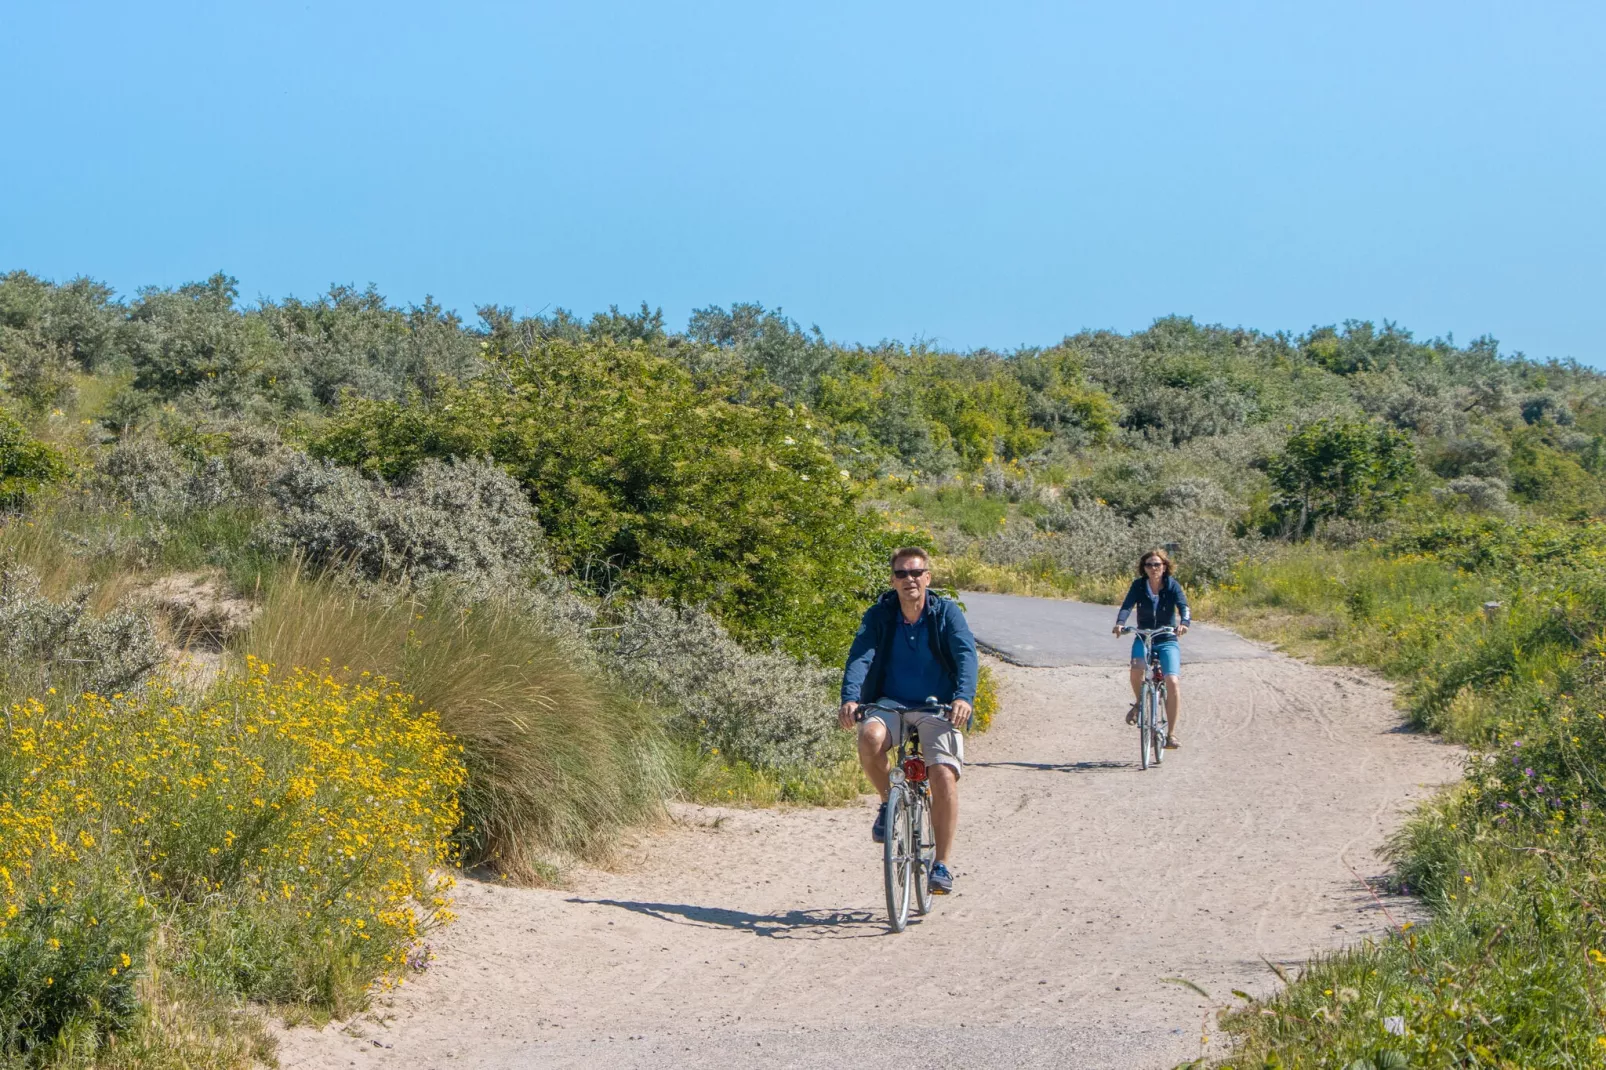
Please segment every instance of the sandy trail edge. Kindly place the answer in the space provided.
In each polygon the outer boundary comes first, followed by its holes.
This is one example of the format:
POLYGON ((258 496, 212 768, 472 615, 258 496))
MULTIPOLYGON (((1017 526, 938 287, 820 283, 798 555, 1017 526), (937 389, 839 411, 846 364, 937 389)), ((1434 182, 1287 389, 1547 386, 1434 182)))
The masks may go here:
POLYGON ((992 733, 970 739, 954 894, 901 937, 885 933, 878 855, 868 836, 871 807, 759 811, 680 806, 670 827, 639 833, 618 872, 582 871, 571 890, 527 890, 467 881, 459 894, 460 920, 436 939, 437 964, 346 1026, 281 1032, 283 1067, 833 1067, 893 1057, 934 1067, 1163 1067, 1224 1048, 1220 1037, 1201 1042, 1210 1002, 1166 978, 1187 978, 1224 1003, 1231 987, 1266 993, 1274 980, 1261 959, 1290 963, 1382 930, 1387 923, 1359 880, 1384 871, 1375 852, 1412 804, 1458 773, 1459 751, 1401 729, 1388 686, 1357 670, 1310 666, 1282 656, 1190 666, 1184 678, 1184 749, 1150 772, 1136 769, 1136 733, 1122 724, 1125 667, 1027 669, 996 663, 1007 710, 992 733))

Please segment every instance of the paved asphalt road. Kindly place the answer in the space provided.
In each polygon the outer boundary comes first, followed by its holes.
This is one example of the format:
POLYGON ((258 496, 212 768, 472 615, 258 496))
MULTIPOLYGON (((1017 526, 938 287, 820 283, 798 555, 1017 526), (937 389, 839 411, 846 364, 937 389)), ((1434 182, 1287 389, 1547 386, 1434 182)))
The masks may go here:
MULTIPOLYGON (((1109 632, 1116 618, 1116 607, 1061 600, 968 592, 961 595, 970 627, 982 648, 1014 664, 1031 667, 1123 665, 1131 644, 1130 636, 1118 639, 1109 632)), ((1184 662, 1227 661, 1274 656, 1271 651, 1230 632, 1205 624, 1196 624, 1181 641, 1184 662)))

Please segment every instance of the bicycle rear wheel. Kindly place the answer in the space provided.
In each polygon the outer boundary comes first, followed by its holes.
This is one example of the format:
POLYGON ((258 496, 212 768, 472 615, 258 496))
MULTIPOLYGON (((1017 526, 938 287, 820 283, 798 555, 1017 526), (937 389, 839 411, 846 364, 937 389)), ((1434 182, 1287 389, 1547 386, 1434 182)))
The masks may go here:
POLYGON ((930 799, 923 793, 914 791, 914 818, 910 824, 915 847, 912 877, 914 884, 916 913, 924 915, 930 912, 933 898, 930 888, 929 878, 935 856, 935 845, 934 830, 932 825, 930 799))
POLYGON ((912 816, 908 791, 904 784, 894 784, 888 797, 886 829, 884 848, 884 879, 890 927, 894 933, 904 931, 909 917, 913 860, 910 846, 912 816))

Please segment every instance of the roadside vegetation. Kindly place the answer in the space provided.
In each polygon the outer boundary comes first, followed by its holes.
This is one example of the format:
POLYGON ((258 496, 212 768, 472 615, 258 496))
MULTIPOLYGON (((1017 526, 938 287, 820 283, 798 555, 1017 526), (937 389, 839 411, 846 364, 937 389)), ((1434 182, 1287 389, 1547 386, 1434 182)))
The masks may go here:
MULTIPOLYGON (((570 863, 605 860, 621 832, 680 798, 745 805, 847 803, 865 790, 847 736, 834 730, 836 666, 895 545, 931 544, 941 586, 1111 599, 1121 592, 1142 549, 1167 545, 1204 614, 1317 656, 1373 666, 1399 681, 1409 718, 1473 748, 1465 783, 1414 820, 1395 846, 1396 879, 1433 909, 1435 922, 1313 965, 1277 999, 1245 1006, 1230 1021, 1244 1066, 1573 1066, 1606 1053, 1596 881, 1606 535, 1606 381, 1590 370, 1355 322, 1293 338, 1164 319, 1133 335, 1082 332, 1048 348, 959 354, 906 345, 844 346, 756 304, 702 309, 677 333, 654 311, 524 317, 488 305, 471 325, 429 301, 402 309, 369 290, 243 305, 227 276, 123 299, 86 278, 56 284, 17 271, 0 278, 0 693, 0 1066, 240 1066, 271 1051, 254 1007, 312 1019, 351 1013, 373 989, 428 965, 427 932, 448 914, 447 878, 461 864, 516 881, 561 882, 570 863)), ((976 727, 1006 714, 985 670, 976 727)))

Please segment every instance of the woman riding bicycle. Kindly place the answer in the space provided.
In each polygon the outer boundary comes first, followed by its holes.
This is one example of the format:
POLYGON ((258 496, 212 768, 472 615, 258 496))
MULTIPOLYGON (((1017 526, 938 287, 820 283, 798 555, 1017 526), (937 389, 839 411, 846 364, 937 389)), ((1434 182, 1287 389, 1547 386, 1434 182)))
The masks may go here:
MULTIPOLYGON (((1190 621, 1190 610, 1181 585, 1172 575, 1172 562, 1163 549, 1154 548, 1140 556, 1137 578, 1132 583, 1120 608, 1114 631, 1119 636, 1133 608, 1137 609, 1137 627, 1142 630, 1168 627, 1176 620, 1175 635, 1156 636, 1153 641, 1154 653, 1159 658, 1166 683, 1165 702, 1169 730, 1165 748, 1174 750, 1181 745, 1178 736, 1180 652, 1176 637, 1187 633, 1190 621)), ((1127 714, 1127 723, 1136 725, 1145 669, 1145 645, 1142 637, 1135 637, 1131 652, 1130 680, 1135 699, 1127 714)))

